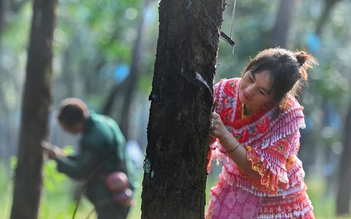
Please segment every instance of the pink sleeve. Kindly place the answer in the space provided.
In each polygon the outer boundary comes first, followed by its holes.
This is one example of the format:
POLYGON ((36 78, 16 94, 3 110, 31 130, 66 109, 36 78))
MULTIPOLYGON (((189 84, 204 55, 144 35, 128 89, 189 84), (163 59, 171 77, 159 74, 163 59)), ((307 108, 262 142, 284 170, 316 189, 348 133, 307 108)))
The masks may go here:
POLYGON ((252 169, 256 170, 261 176, 258 180, 248 179, 260 190, 270 193, 276 193, 278 189, 279 182, 285 184, 289 182, 287 175, 287 161, 292 151, 295 151, 295 148, 299 146, 298 140, 299 136, 299 131, 297 131, 284 138, 277 141, 272 145, 264 149, 260 148, 254 148, 250 146, 246 146, 247 152, 247 159, 252 163, 252 169))

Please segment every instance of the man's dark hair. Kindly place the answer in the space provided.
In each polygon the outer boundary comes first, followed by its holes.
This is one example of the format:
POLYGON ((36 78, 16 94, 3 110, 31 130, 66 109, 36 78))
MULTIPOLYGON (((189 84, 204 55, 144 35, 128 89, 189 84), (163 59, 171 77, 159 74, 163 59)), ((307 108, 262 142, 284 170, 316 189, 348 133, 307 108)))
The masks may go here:
POLYGON ((80 99, 73 98, 69 98, 62 101, 57 112, 57 118, 60 123, 67 125, 71 127, 72 127, 80 123, 84 124, 86 120, 89 115, 87 107, 80 99))

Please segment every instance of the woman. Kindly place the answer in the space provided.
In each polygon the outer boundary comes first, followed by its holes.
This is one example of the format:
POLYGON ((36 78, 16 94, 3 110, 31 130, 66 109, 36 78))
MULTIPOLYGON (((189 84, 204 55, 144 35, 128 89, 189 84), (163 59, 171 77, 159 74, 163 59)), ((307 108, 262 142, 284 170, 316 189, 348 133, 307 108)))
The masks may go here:
POLYGON ((210 128, 211 160, 220 160, 223 164, 222 172, 219 177, 219 181, 211 190, 211 198, 205 219, 226 219, 277 218, 298 218, 309 219, 314 218, 311 202, 306 193, 307 186, 304 182, 304 172, 301 161, 296 156, 300 145, 299 140, 300 136, 299 129, 305 127, 303 109, 295 98, 296 93, 307 80, 307 72, 316 62, 312 56, 302 51, 294 52, 280 48, 272 48, 260 52, 247 66, 243 71, 242 78, 222 79, 214 88, 214 94, 216 102, 216 107, 212 117, 212 123, 210 128))

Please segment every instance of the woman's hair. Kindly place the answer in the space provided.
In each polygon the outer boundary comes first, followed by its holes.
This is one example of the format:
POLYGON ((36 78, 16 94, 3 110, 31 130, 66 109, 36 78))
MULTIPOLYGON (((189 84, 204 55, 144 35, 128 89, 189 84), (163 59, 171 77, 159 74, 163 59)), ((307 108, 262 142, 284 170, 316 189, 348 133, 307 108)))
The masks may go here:
POLYGON ((67 98, 62 101, 59 106, 57 111, 57 115, 56 117, 58 121, 62 124, 68 125, 68 126, 72 127, 80 123, 84 124, 87 119, 89 116, 89 112, 87 107, 85 103, 79 99, 77 98, 67 98))
POLYGON ((285 101, 288 93, 296 97, 301 91, 302 86, 307 83, 308 75, 307 70, 313 68, 312 64, 318 64, 313 56, 303 51, 297 51, 295 52, 281 48, 271 48, 262 51, 255 56, 249 63, 243 71, 243 76, 246 72, 250 71, 253 75, 260 72, 265 71, 269 72, 272 84, 273 99, 277 104, 279 106, 278 109, 281 110, 285 108, 285 101))

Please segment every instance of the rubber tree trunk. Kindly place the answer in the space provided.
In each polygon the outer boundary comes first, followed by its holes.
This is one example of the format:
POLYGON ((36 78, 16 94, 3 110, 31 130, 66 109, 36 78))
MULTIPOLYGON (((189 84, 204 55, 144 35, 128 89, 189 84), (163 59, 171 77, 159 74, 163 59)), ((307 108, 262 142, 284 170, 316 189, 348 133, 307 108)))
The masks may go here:
POLYGON ((102 114, 108 115, 112 117, 113 107, 116 103, 116 100, 118 95, 122 96, 121 101, 117 103, 122 105, 121 110, 118 114, 123 116, 119 116, 118 123, 126 139, 130 139, 132 134, 131 135, 130 125, 132 110, 131 110, 135 92, 136 92, 136 87, 139 81, 140 75, 140 68, 139 70, 141 52, 142 46, 143 33, 145 26, 145 21, 148 5, 149 7, 150 0, 143 0, 143 4, 141 8, 142 12, 138 23, 137 32, 137 36, 135 40, 134 45, 132 52, 132 58, 130 66, 130 70, 128 76, 121 84, 117 84, 112 88, 103 108, 102 114))
POLYGON ((336 205, 336 216, 348 215, 350 212, 350 207, 351 185, 351 142, 351 101, 350 99, 349 106, 345 120, 343 132, 343 151, 341 155, 339 166, 338 188, 337 192, 336 205))
POLYGON ((131 134, 130 131, 130 126, 132 107, 132 102, 140 76, 140 71, 139 67, 140 63, 140 56, 142 45, 143 33, 145 26, 146 10, 149 4, 150 0, 144 0, 144 3, 137 30, 137 35, 132 53, 132 58, 130 70, 129 75, 125 81, 127 87, 124 91, 125 95, 124 96, 124 101, 122 107, 121 115, 123 115, 120 120, 120 126, 122 131, 127 139, 130 139, 131 134))
POLYGON ((33 10, 33 14, 26 69, 26 78, 22 102, 22 113, 17 166, 15 172, 13 202, 11 212, 11 219, 34 219, 38 218, 38 213, 41 193, 42 179, 42 168, 43 162, 42 149, 39 143, 47 137, 48 117, 52 100, 52 81, 53 77, 52 70, 53 48, 52 44, 56 18, 55 12, 57 5, 57 0, 34 0, 33 10))
POLYGON ((8 8, 7 6, 8 0, 0 0, 0 49, 1 47, 1 41, 3 33, 5 27, 6 19, 5 21, 5 16, 7 12, 7 8, 8 8))
POLYGON ((293 17, 295 10, 296 1, 286 0, 281 0, 279 6, 276 17, 275 22, 275 24, 271 32, 271 35, 270 40, 271 38, 270 46, 274 47, 277 46, 281 47, 286 48, 287 46, 289 31, 291 29, 291 25, 293 18, 293 17))
POLYGON ((211 112, 211 108, 213 103, 212 88, 215 72, 221 24, 225 1, 201 0, 188 1, 184 0, 164 0, 159 2, 159 36, 157 44, 157 50, 152 88, 149 98, 151 102, 148 127, 147 131, 148 137, 148 142, 144 164, 144 173, 142 195, 142 219, 177 219, 181 218, 194 219, 204 218, 206 196, 205 191, 207 178, 206 169, 211 112))
POLYGON ((331 13, 337 3, 341 1, 339 0, 324 0, 323 12, 322 12, 320 17, 318 21, 317 22, 316 29, 315 31, 317 35, 321 35, 322 33, 323 28, 324 28, 327 21, 330 16, 331 13))

